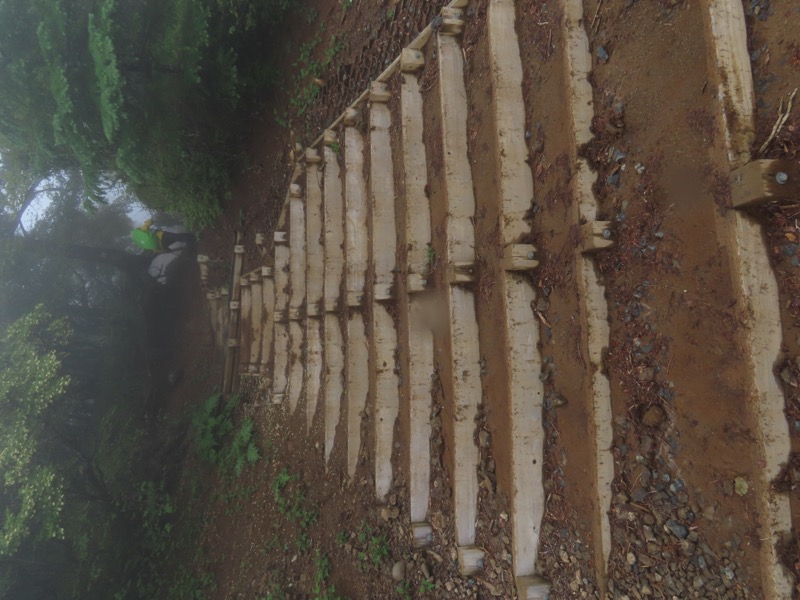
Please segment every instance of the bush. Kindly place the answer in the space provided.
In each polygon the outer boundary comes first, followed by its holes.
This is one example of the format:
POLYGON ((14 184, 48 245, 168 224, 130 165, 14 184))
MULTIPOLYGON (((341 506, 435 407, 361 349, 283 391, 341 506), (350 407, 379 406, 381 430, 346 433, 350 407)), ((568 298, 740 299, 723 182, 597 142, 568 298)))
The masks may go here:
POLYGON ((238 427, 234 424, 233 411, 239 400, 235 395, 223 403, 222 396, 217 394, 208 398, 199 409, 193 420, 196 450, 202 459, 218 467, 224 475, 239 477, 246 466, 255 464, 259 459, 261 454, 254 438, 253 420, 249 418, 244 419, 238 427))

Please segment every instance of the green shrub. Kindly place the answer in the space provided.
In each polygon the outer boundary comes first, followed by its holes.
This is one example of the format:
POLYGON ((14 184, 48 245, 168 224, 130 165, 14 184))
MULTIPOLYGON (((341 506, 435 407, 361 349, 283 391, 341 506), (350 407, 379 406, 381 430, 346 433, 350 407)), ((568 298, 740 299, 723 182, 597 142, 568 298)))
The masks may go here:
POLYGON ((259 460, 261 453, 254 438, 254 425, 252 419, 246 418, 237 427, 234 422, 233 412, 239 398, 233 396, 225 402, 219 394, 210 397, 203 403, 193 419, 195 446, 199 456, 204 460, 218 467, 225 476, 240 477, 245 467, 255 464, 259 460))

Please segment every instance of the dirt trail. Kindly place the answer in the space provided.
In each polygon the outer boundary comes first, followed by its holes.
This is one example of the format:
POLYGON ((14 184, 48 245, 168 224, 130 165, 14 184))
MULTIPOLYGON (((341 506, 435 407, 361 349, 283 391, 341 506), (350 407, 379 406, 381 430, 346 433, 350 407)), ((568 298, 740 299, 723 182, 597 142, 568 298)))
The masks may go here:
MULTIPOLYGON (((767 225, 767 246, 751 216, 730 210, 729 173, 750 159, 749 66, 734 61, 745 42, 738 7, 715 1, 602 2, 573 0, 506 3, 496 0, 444 11, 417 49, 425 65, 402 74, 391 71, 334 131, 344 145, 343 194, 322 199, 344 204, 346 284, 340 292, 346 382, 338 424, 321 418, 329 399, 321 395, 309 439, 302 430, 304 358, 302 331, 292 327, 288 405, 269 408, 270 431, 290 431, 279 455, 320 485, 309 492, 321 502, 353 492, 354 509, 326 519, 379 521, 391 531, 392 554, 438 582, 437 597, 542 597, 549 585, 554 598, 775 598, 788 596, 792 577, 776 563, 779 556, 795 570, 800 547, 788 534, 789 496, 798 508, 796 463, 775 490, 771 484, 781 463, 789 459, 787 428, 773 367, 787 391, 787 409, 797 450, 800 407, 796 292, 800 281, 792 270, 800 236, 789 207, 769 207, 754 216, 767 225), (523 77, 508 94, 488 32, 503 7, 515 8, 523 77), (401 155, 411 128, 401 127, 403 80, 418 76, 425 168, 401 155), (430 313, 433 356, 415 364, 414 297, 430 313), (425 262, 408 225, 429 210, 431 237, 427 282, 412 281, 425 262), (430 468, 415 476, 411 444, 423 444, 430 437, 430 468), (410 206, 406 196, 424 178, 426 201, 410 206), (783 354, 778 357, 778 300, 782 309, 783 354), (782 297, 766 265, 771 255, 782 297), (432 373, 431 394, 426 399, 424 381, 432 373)), ((787 32, 800 13, 777 5, 748 18, 755 86, 757 146, 769 133, 777 105, 800 79, 800 57, 787 32), (766 39, 783 58, 767 60, 766 39)), ((306 243, 304 188, 297 188, 279 226, 290 233, 292 318, 308 309, 311 270, 301 267, 306 243)), ((791 120, 766 155, 796 158, 796 121, 791 120)), ((314 530, 345 572, 347 555, 330 549, 331 528, 314 530)), ((386 594, 391 585, 381 578, 358 592, 386 594)), ((276 325, 276 357, 287 340, 276 325)))

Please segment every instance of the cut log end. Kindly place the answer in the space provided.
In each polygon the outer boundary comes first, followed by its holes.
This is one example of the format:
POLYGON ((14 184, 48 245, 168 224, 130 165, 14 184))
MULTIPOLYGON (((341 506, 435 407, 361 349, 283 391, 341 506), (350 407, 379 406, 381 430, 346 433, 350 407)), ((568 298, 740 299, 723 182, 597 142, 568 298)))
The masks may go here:
POLYGON ((548 600, 550 592, 550 584, 539 578, 530 576, 516 577, 516 584, 518 596, 521 600, 548 600))
POLYGON ((412 543, 415 548, 421 548, 429 546, 433 540, 433 531, 431 526, 427 523, 412 523, 412 543))
POLYGON ((458 558, 460 573, 464 576, 469 576, 481 571, 484 567, 484 551, 474 546, 460 546, 458 549, 458 558))

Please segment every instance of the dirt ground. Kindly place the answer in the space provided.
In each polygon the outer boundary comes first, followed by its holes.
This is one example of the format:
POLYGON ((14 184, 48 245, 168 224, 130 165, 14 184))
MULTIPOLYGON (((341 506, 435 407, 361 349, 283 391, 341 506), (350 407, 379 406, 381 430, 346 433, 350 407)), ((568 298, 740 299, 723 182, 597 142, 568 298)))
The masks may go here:
MULTIPOLYGON (((737 306, 724 242, 730 203, 721 115, 702 4, 691 0, 585 0, 594 70, 595 140, 582 150, 598 173, 596 188, 602 219, 612 221, 617 244, 598 261, 608 297, 612 341, 606 356, 613 397, 615 477, 611 517, 613 542, 607 582, 594 559, 599 533, 589 516, 595 513, 586 405, 569 399, 584 397, 590 383, 585 358, 574 341, 582 336, 578 318, 572 178, 562 15, 557 0, 519 0, 517 12, 525 82, 528 139, 535 179, 532 239, 544 258, 535 280, 544 359, 547 505, 540 562, 557 598, 593 598, 605 584, 613 597, 762 598, 757 567, 760 543, 753 496, 736 493, 733 482, 757 480, 755 425, 741 408, 747 400, 740 328, 745 307, 737 306)), ((237 498, 217 493, 204 542, 217 582, 213 598, 320 598, 326 589, 351 598, 428 597, 511 597, 508 506, 509 475, 495 466, 509 462, 481 444, 478 544, 487 550, 489 566, 484 575, 464 580, 456 574, 448 459, 442 428, 452 423, 441 403, 446 381, 434 384, 431 497, 435 544, 423 552, 410 551, 402 461, 395 460, 395 485, 383 515, 375 511, 371 455, 363 452, 354 485, 346 485, 344 448, 336 445, 327 474, 324 470, 321 418, 306 439, 304 410, 291 419, 280 409, 262 404, 257 382, 244 385, 242 411, 255 416, 268 459, 246 475, 237 498), (317 518, 305 528, 277 506, 274 486, 284 469, 296 476, 281 493, 294 495, 317 518), (329 575, 320 579, 320 556, 329 559, 329 575), (403 563, 404 576, 392 579, 392 568, 403 563)), ((202 235, 201 250, 216 259, 211 285, 224 283, 235 231, 272 233, 282 205, 296 141, 308 142, 343 110, 436 13, 439 3, 421 0, 375 3, 357 0, 346 11, 338 0, 313 2, 326 26, 318 52, 336 35, 347 40, 328 74, 318 102, 288 128, 273 122, 269 107, 249 149, 253 164, 239 178, 219 227, 202 235)), ((800 7, 786 0, 747 0, 748 29, 757 98, 757 132, 754 157, 774 125, 779 107, 800 84, 800 7)), ((781 291, 784 348, 775 372, 785 386, 793 452, 800 450, 800 203, 765 207, 757 216, 763 221, 781 291)), ((495 437, 507 430, 501 399, 493 396, 504 373, 491 331, 499 330, 500 300, 492 285, 501 246, 491 205, 482 202, 496 183, 476 170, 479 309, 485 367, 482 379, 485 401, 476 427, 495 437)), ((485 0, 470 3, 464 45, 468 76, 470 157, 493 153, 487 108, 491 92, 485 59, 485 0)), ((435 175, 442 169, 435 114, 425 114, 434 227, 443 220, 435 175)), ((800 118, 793 116, 762 156, 800 159, 800 118)), ((779 484, 791 492, 793 514, 800 513, 800 459, 797 454, 779 484)), ((794 535, 786 541, 785 562, 800 578, 800 548, 794 535)), ((297 47, 315 34, 300 21, 287 29, 287 38, 297 47)), ((427 97, 438 94, 430 63, 421 79, 427 97)), ((250 244, 244 270, 257 267, 261 258, 250 244)), ((437 255, 444 255, 442 227, 433 232, 437 255)), ((193 314, 190 329, 197 336, 204 317, 193 314)), ((285 103, 289 97, 279 94, 269 105, 285 103)))

